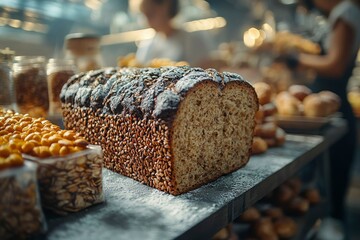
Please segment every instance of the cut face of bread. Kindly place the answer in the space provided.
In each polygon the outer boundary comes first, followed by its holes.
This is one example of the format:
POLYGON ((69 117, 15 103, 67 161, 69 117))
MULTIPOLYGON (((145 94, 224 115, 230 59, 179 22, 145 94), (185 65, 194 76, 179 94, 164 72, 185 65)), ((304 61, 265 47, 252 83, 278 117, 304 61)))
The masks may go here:
POLYGON ((234 171, 247 163, 249 156, 253 134, 254 124, 254 108, 257 108, 256 102, 253 98, 247 88, 238 83, 230 83, 226 84, 224 89, 220 89, 218 84, 209 81, 200 83, 191 90, 188 93, 180 105, 173 123, 173 129, 171 141, 173 153, 173 168, 177 191, 183 192, 201 185, 227 173, 234 171))

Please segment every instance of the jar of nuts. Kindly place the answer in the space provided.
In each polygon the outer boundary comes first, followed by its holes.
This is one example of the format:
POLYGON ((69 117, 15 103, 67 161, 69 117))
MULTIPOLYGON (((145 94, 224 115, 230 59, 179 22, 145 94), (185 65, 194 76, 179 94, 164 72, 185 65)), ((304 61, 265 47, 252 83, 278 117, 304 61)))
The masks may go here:
POLYGON ((14 60, 15 60, 13 67, 13 79, 15 95, 16 111, 20 113, 27 113, 31 116, 36 117, 44 117, 47 115, 49 103, 48 98, 48 91, 46 69, 45 61, 45 57, 39 56, 27 57, 29 56, 16 56, 14 60))
POLYGON ((60 98, 60 93, 63 86, 68 80, 71 76, 75 74, 76 68, 73 60, 69 59, 49 59, 47 66, 48 93, 49 95, 49 115, 54 116, 58 116, 62 114, 60 98))
POLYGON ((13 60, 14 54, 15 53, 7 48, 5 49, 1 49, 0 52, 0 106, 2 106, 6 108, 12 108, 13 101, 12 90, 12 84, 11 71, 13 60))

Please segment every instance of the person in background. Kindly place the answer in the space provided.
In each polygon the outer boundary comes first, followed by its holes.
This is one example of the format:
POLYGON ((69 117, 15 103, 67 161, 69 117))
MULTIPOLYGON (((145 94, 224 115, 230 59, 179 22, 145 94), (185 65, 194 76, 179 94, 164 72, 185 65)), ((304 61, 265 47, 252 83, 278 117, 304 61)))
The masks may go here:
POLYGON ((300 54, 287 58, 287 63, 290 68, 307 69, 313 70, 317 75, 315 80, 310 87, 315 92, 326 90, 332 91, 341 97, 341 102, 340 112, 347 123, 348 130, 345 136, 330 148, 331 199, 332 203, 330 216, 343 222, 345 219, 345 199, 350 178, 352 164, 354 159, 356 146, 356 120, 347 98, 347 85, 355 64, 360 45, 360 1, 340 0, 307 0, 302 2, 310 9, 315 7, 328 18, 329 27, 329 31, 322 44, 323 53, 320 55, 300 54))
POLYGON ((151 60, 157 58, 163 58, 175 61, 186 61, 192 66, 202 66, 203 64, 209 57, 211 46, 208 39, 203 34, 203 32, 193 32, 191 33, 179 28, 176 28, 173 23, 173 19, 179 12, 179 0, 143 0, 140 6, 140 9, 147 19, 148 25, 156 31, 155 35, 152 39, 146 40, 140 43, 136 54, 136 58, 141 64, 145 64, 151 60))

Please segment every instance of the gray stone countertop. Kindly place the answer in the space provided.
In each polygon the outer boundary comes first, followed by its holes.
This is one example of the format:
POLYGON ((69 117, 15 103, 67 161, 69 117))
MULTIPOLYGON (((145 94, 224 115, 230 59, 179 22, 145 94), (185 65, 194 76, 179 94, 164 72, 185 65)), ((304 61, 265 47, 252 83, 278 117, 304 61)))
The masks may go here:
POLYGON ((239 216, 244 210, 258 201, 286 180, 290 178, 307 163, 326 150, 333 141, 341 135, 345 128, 339 128, 331 133, 332 138, 317 136, 288 135, 284 146, 269 149, 265 154, 252 156, 246 166, 197 189, 178 196, 173 196, 142 184, 136 181, 105 169, 103 173, 105 202, 82 211, 65 216, 47 216, 48 228, 47 234, 41 237, 45 239, 58 240, 126 239, 210 239, 213 234, 239 216))

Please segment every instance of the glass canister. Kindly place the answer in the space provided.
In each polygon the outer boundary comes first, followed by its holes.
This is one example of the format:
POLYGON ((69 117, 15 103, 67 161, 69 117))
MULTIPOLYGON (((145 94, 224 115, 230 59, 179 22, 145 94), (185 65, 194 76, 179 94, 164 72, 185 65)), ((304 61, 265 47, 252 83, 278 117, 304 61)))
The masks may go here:
POLYGON ((48 94, 48 90, 46 68, 46 61, 45 57, 41 56, 17 56, 14 58, 13 73, 13 81, 16 109, 17 112, 25 114, 26 113, 33 117, 46 117, 47 115, 49 105, 48 94))
POLYGON ((68 34, 65 38, 65 48, 66 50, 65 55, 67 59, 72 59, 75 63, 80 72, 84 72, 92 70, 99 69, 102 67, 102 60, 100 52, 100 36, 95 34, 74 33, 72 34, 68 34))
POLYGON ((12 109, 13 101, 14 101, 13 97, 12 84, 12 67, 14 55, 14 51, 12 51, 8 48, 4 49, 1 49, 0 52, 0 106, 4 107, 5 108, 12 109))
POLYGON ((69 79, 72 76, 76 73, 76 67, 73 60, 69 59, 49 59, 47 66, 47 78, 48 84, 49 106, 49 116, 61 116, 62 114, 61 104, 60 97, 60 93, 63 86, 69 79))

